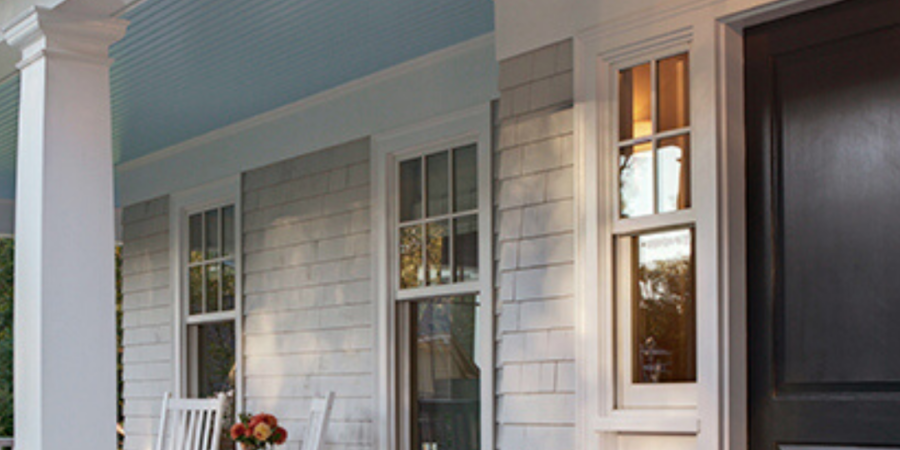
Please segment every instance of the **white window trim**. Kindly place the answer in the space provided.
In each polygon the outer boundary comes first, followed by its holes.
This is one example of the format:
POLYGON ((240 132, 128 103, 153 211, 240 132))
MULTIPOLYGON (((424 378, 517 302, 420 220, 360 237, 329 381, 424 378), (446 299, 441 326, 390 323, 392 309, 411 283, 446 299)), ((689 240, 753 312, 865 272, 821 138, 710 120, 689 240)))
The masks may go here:
POLYGON ((579 32, 574 39, 576 176, 578 264, 576 306, 580 339, 576 348, 577 394, 578 404, 576 449, 617 449, 620 435, 666 436, 697 435, 696 448, 703 450, 746 450, 748 441, 747 418, 747 389, 744 182, 744 131, 743 28, 834 3, 840 0, 732 0, 699 2, 688 8, 654 8, 636 20, 613 22, 579 32), (695 183, 691 191, 706 188, 715 193, 711 211, 698 209, 698 220, 715 227, 716 239, 705 238, 705 245, 711 246, 719 259, 705 263, 715 265, 716 279, 706 281, 716 285, 714 301, 698 304, 698 406, 695 413, 686 415, 683 411, 614 411, 613 342, 598 332, 613 324, 608 301, 600 297, 602 281, 611 279, 610 264, 601 264, 599 255, 610 250, 607 242, 599 239, 599 225, 615 207, 600 192, 599 152, 613 119, 609 116, 608 60, 655 45, 663 45, 684 32, 692 34, 691 75, 692 101, 699 98, 703 103, 692 102, 692 123, 692 156, 713 147, 714 160, 702 187, 695 183), (607 72, 606 80, 597 76, 607 72))
MULTIPOLYGON (((625 218, 621 217, 621 197, 619 191, 621 171, 616 162, 624 141, 617 139, 619 124, 619 92, 616 74, 621 70, 648 63, 651 67, 652 98, 657 101, 656 62, 669 57, 684 54, 689 54, 689 75, 693 60, 689 43, 692 35, 684 34, 660 45, 644 47, 634 55, 607 60, 606 69, 610 71, 608 85, 611 100, 608 114, 611 121, 610 140, 598 156, 600 166, 612 168, 612 172, 606 172, 607 184, 600 189, 612 198, 606 201, 616 207, 608 224, 600 224, 600 239, 608 240, 623 236, 673 228, 693 228, 698 216, 693 199, 697 195, 692 188, 692 206, 687 209, 625 218)), ((632 382, 632 314, 630 284, 624 275, 629 273, 632 261, 613 245, 612 251, 617 254, 601 254, 599 258, 608 258, 606 263, 611 265, 614 279, 617 290, 608 292, 615 312, 614 322, 616 349, 616 377, 617 409, 643 408, 648 409, 697 408, 697 383, 636 384, 632 382)), ((689 126, 668 132, 658 132, 630 141, 639 141, 647 139, 653 142, 662 136, 687 134, 693 142, 693 127, 689 126)), ((692 144, 690 150, 690 186, 694 186, 696 163, 692 144)), ((695 122, 693 101, 689 101, 691 125, 695 122)), ((655 103, 651 109, 654 124, 658 121, 655 103)), ((654 192, 654 203, 656 205, 658 193, 654 192)), ((693 95, 693 90, 689 89, 689 95, 693 95)))
POLYGON ((631 32, 586 34, 576 38, 576 116, 577 188, 579 219, 576 225, 579 270, 577 276, 579 321, 577 325, 584 339, 577 350, 579 413, 579 442, 584 449, 598 444, 605 448, 616 448, 618 433, 698 435, 701 424, 715 426, 718 409, 707 406, 718 401, 718 322, 716 305, 718 297, 716 208, 715 114, 696 94, 703 91, 701 82, 709 71, 702 56, 695 51, 701 33, 683 18, 663 27, 646 25, 631 32), (625 375, 616 355, 631 345, 622 345, 617 326, 613 235, 675 226, 689 225, 695 228, 697 382, 686 386, 674 384, 643 386, 616 382, 625 375), (617 118, 618 95, 615 77, 618 70, 649 61, 686 52, 690 56, 691 134, 691 208, 687 210, 623 219, 619 219, 617 118), (673 400, 668 405, 657 401, 654 407, 640 404, 660 391, 673 400), (637 395, 638 401, 626 408, 619 404, 623 396, 620 386, 637 395), (640 34, 648 31, 656 34, 649 38, 640 34), (714 416, 707 422, 710 411, 714 416))
POLYGON ((481 337, 477 357, 482 369, 481 386, 481 449, 494 448, 494 341, 493 337, 494 299, 493 285, 492 170, 491 107, 485 104, 372 137, 371 179, 373 184, 371 213, 373 228, 373 278, 376 289, 376 309, 375 346, 377 357, 375 392, 377 406, 375 422, 378 449, 388 450, 397 448, 398 423, 396 405, 399 391, 396 379, 396 342, 395 303, 401 300, 445 293, 480 292, 480 308, 477 334, 481 337), (397 161, 406 156, 472 143, 477 143, 479 202, 479 264, 480 276, 478 281, 426 288, 410 289, 398 292, 394 278, 395 242, 395 211, 397 206, 395 178, 397 161), (482 344, 489 339, 489 345, 482 344))
POLYGON ((174 324, 173 328, 174 340, 173 358, 174 378, 173 388, 175 397, 184 397, 188 391, 188 353, 186 333, 188 325, 193 324, 233 320, 235 328, 235 412, 241 412, 244 406, 243 335, 243 300, 242 271, 243 265, 241 187, 241 177, 238 175, 188 190, 172 194, 170 198, 170 258, 172 270, 170 276, 173 301, 174 324), (235 307, 233 311, 219 312, 195 316, 188 315, 187 288, 187 271, 188 219, 191 214, 226 205, 235 205, 235 307))

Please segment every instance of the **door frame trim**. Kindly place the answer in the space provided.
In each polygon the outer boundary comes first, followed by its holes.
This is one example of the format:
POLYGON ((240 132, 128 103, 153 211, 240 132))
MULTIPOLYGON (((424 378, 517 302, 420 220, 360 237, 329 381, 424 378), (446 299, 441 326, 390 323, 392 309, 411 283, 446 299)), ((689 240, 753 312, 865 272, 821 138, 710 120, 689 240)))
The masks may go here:
POLYGON ((746 450, 748 446, 746 264, 744 135, 743 29, 834 3, 841 0, 695 0, 674 8, 648 10, 644 17, 578 32, 574 38, 574 121, 576 226, 576 294, 574 308, 576 315, 576 449, 596 448, 613 449, 621 447, 618 433, 626 431, 632 435, 660 436, 697 435, 696 448, 704 450, 746 450), (597 225, 606 218, 598 172, 602 139, 605 134, 603 105, 609 102, 598 78, 604 69, 603 55, 633 52, 659 37, 690 29, 693 51, 707 60, 705 78, 715 84, 703 93, 703 121, 711 124, 715 149, 715 204, 709 211, 715 224, 716 269, 717 273, 716 299, 705 314, 718 320, 702 331, 698 323, 698 346, 706 348, 713 379, 700 379, 698 409, 693 417, 633 417, 626 427, 605 427, 604 416, 614 407, 615 382, 609 379, 612 344, 603 326, 612 325, 602 298, 600 280, 608 269, 601 260, 603 243, 597 225), (712 342, 700 342, 702 336, 712 337, 712 342))

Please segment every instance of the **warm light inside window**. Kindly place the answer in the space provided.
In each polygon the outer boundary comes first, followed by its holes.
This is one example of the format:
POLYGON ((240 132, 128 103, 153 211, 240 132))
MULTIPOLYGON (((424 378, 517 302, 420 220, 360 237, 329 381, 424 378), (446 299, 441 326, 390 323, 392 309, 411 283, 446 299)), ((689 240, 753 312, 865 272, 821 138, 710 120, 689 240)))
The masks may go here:
POLYGON ((621 70, 618 75, 619 89, 619 167, 620 196, 619 213, 622 218, 643 216, 686 209, 690 207, 690 156, 689 65, 688 54, 681 54, 621 70))

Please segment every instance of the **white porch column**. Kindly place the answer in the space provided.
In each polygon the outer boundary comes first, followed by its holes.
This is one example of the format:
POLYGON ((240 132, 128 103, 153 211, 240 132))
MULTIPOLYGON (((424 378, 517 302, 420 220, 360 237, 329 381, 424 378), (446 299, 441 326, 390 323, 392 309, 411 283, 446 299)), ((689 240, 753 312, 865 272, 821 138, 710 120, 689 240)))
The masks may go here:
POLYGON ((15 448, 33 450, 115 450, 116 378, 113 163, 112 159, 108 46, 123 36, 127 22, 115 19, 66 14, 34 7, 3 30, 7 42, 21 52, 21 88, 16 206, 15 336, 15 448))

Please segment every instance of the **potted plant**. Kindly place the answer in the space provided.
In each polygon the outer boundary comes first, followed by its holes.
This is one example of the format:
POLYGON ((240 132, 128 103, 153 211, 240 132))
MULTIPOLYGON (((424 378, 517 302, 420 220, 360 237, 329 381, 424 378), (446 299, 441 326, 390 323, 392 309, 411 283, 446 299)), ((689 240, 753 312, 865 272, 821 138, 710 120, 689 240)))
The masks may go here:
POLYGON ((245 413, 239 416, 240 420, 231 427, 230 434, 233 440, 240 443, 243 450, 262 450, 283 444, 286 440, 288 435, 286 430, 278 425, 278 422, 274 415, 263 413, 253 415, 245 413))

